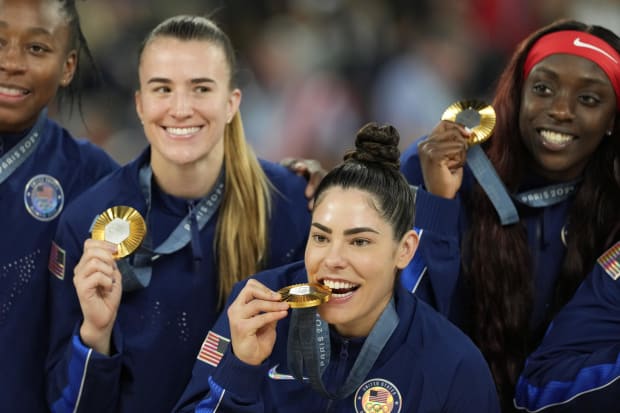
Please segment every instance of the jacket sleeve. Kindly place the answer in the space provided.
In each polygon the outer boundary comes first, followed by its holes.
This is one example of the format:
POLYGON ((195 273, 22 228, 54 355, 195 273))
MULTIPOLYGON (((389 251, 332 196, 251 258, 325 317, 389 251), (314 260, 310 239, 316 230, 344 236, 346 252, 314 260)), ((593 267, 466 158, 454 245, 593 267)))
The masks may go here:
MULTIPOLYGON (((232 347, 230 343, 230 330, 226 309, 221 314, 216 323, 205 339, 194 365, 191 379, 173 412, 192 412, 209 413, 216 412, 261 413, 265 411, 261 393, 268 370, 268 363, 266 362, 259 366, 248 365, 239 360, 232 352, 232 347)), ((227 308, 240 291, 240 284, 233 291, 226 307, 227 308)))
POLYGON ((420 237, 420 242, 413 259, 400 275, 404 286, 445 316, 450 317, 451 307, 458 284, 461 267, 460 240, 460 223, 459 219, 461 211, 460 193, 452 200, 432 195, 423 188, 423 177, 417 152, 417 141, 403 153, 401 160, 401 171, 407 178, 409 183, 416 186, 415 226, 420 237))
MULTIPOLYGON (((87 236, 69 225, 65 218, 61 218, 51 254, 57 257, 55 266, 50 265, 49 309, 52 322, 50 328, 50 349, 46 363, 47 385, 47 401, 52 412, 87 412, 91 413, 116 411, 120 392, 122 340, 118 331, 113 332, 113 346, 116 350, 116 355, 109 357, 97 353, 84 345, 79 337, 79 329, 82 319, 78 298, 73 285, 73 270, 81 255, 83 239, 87 236)), ((72 216, 70 211, 62 216, 72 216)))
MULTIPOLYGON (((620 391, 620 310, 620 281, 614 278, 598 263, 593 271, 584 281, 573 298, 558 315, 549 328, 539 348, 529 357, 516 389, 515 405, 523 410, 553 412, 613 411, 617 410, 620 391)), ((620 264, 616 260, 615 264, 617 272, 620 264)))

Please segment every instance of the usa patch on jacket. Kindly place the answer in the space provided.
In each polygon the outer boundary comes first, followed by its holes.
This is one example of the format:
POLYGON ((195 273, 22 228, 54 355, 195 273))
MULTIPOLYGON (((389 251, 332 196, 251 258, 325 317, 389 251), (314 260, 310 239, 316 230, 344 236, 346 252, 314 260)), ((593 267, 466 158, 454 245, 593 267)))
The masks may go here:
POLYGON ((48 264, 48 268, 51 273, 61 280, 65 279, 64 278, 65 270, 65 250, 60 247, 54 242, 52 242, 49 258, 48 264))
POLYGON ((604 254, 599 257, 597 261, 609 276, 616 280, 620 277, 620 241, 615 244, 608 250, 604 254))
POLYGON ((225 352, 230 342, 228 338, 219 335, 211 331, 209 331, 202 345, 199 353, 197 359, 202 361, 214 367, 217 367, 225 352))

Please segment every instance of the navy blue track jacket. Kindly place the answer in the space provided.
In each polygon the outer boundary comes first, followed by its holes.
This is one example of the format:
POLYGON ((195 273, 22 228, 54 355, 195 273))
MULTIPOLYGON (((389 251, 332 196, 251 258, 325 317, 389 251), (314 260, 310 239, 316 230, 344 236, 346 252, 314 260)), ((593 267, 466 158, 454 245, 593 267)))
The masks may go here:
MULTIPOLYGON (((191 380, 175 411, 184 412, 321 412, 450 412, 499 412, 496 390, 486 363, 478 350, 464 334, 435 311, 400 286, 395 293, 395 302, 399 323, 365 379, 352 394, 344 399, 332 402, 313 390, 308 383, 294 379, 287 368, 288 317, 278 322, 276 342, 271 356, 260 366, 250 366, 236 358, 225 343, 231 338, 227 315, 222 314, 205 341, 207 353, 198 356, 191 380), (218 354, 222 357, 218 364, 218 354)), ((344 381, 363 345, 364 339, 347 339, 331 331, 331 360, 323 375, 323 380, 327 389, 337 389, 344 381)), ((257 274, 254 278, 275 291, 285 286, 308 281, 304 263, 299 262, 257 274)), ((237 285, 230 298, 231 302, 243 286, 244 282, 237 285)))
MULTIPOLYGON (((139 183, 139 168, 149 161, 150 152, 148 148, 140 157, 111 175, 76 200, 59 225, 56 243, 66 251, 67 263, 64 278, 51 276, 51 314, 55 318, 51 338, 51 352, 48 364, 48 400, 54 412, 170 412, 190 377, 194 360, 204 337, 217 318, 217 267, 214 244, 218 210, 200 232, 199 239, 204 271, 197 275, 194 271, 194 255, 190 244, 171 254, 163 255, 153 262, 151 283, 146 288, 123 293, 113 333, 113 348, 117 351, 109 357, 96 353, 81 342, 78 332, 82 317, 77 296, 72 283, 72 270, 81 256, 84 240, 90 236, 89 229, 95 217, 109 207, 120 205, 132 206, 146 217, 146 207, 139 183)), ((263 169, 276 190, 272 194, 272 213, 269 225, 269 252, 267 267, 280 265, 302 257, 309 229, 310 217, 304 192, 307 182, 279 165, 261 160, 263 169)), ((188 213, 188 201, 165 194, 153 184, 151 210, 147 227, 152 236, 153 245, 161 244, 188 213)))
MULTIPOLYGON (((41 129, 40 141, 34 151, 0 186, 0 313, 0 353, 4 356, 0 366, 0 412, 26 412, 30 413, 47 412, 44 387, 45 355, 48 349, 48 325, 55 320, 48 318, 47 309, 48 264, 51 244, 61 214, 75 197, 118 166, 104 151, 87 141, 74 139, 69 132, 50 119, 46 119, 41 129)), ((19 148, 19 142, 27 133, 16 135, 1 135, 5 154, 19 148)), ((58 266, 63 265, 63 257, 54 254, 52 265, 58 266)))

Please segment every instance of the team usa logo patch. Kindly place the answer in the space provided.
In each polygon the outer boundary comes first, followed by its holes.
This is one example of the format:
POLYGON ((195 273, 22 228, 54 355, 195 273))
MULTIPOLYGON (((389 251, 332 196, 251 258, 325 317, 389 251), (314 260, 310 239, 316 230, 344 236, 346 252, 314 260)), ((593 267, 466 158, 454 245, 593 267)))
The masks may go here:
POLYGON ((608 250, 604 254, 599 257, 597 261, 605 271, 612 279, 617 280, 620 276, 620 241, 615 244, 608 250))
POLYGON ((56 218, 62 210, 64 203, 64 195, 63 190, 59 182, 53 176, 42 174, 37 175, 30 179, 25 188, 24 195, 24 200, 25 206, 29 213, 36 219, 42 221, 50 221, 56 218))
POLYGON ((399 413, 402 406, 402 398, 400 392, 393 383, 383 379, 376 378, 367 381, 359 387, 355 395, 355 408, 357 413, 399 413))
POLYGON ((230 342, 230 340, 211 331, 209 331, 200 349, 197 359, 202 361, 214 367, 217 367, 225 352, 230 342))

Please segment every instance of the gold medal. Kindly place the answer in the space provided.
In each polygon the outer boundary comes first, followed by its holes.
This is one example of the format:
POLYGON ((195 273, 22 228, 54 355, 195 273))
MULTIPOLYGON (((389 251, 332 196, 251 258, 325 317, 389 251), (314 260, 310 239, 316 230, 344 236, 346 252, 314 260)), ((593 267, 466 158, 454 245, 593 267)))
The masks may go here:
POLYGON ((104 240, 112 243, 117 244, 117 249, 116 258, 120 259, 134 252, 140 245, 146 233, 146 225, 144 220, 138 211, 131 207, 127 206, 115 206, 108 209, 101 213, 92 227, 92 238, 98 240, 104 240))
POLYGON ((328 301, 331 295, 331 290, 329 287, 316 283, 310 283, 306 284, 296 284, 282 288, 278 291, 282 297, 282 301, 285 301, 289 303, 291 308, 306 308, 318 306, 328 301))
POLYGON ((493 107, 483 102, 475 100, 466 100, 457 102, 449 106, 442 115, 441 119, 456 122, 466 127, 472 132, 469 139, 469 146, 479 144, 487 140, 491 135, 495 126, 496 120, 496 115, 493 107))

